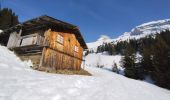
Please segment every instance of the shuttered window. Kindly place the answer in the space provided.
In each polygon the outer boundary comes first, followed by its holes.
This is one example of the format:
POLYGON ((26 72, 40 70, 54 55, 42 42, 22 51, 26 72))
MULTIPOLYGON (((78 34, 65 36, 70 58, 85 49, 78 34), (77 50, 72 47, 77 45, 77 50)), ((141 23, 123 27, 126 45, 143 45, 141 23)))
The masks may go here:
POLYGON ((62 36, 58 34, 57 37, 57 42, 61 43, 62 45, 64 43, 64 39, 63 36, 62 36))
POLYGON ((75 53, 76 52, 78 52, 78 47, 76 45, 74 48, 75 53))
POLYGON ((36 44, 37 40, 37 37, 35 36, 30 36, 32 37, 28 37, 21 40, 20 46, 23 46, 32 45, 36 44))

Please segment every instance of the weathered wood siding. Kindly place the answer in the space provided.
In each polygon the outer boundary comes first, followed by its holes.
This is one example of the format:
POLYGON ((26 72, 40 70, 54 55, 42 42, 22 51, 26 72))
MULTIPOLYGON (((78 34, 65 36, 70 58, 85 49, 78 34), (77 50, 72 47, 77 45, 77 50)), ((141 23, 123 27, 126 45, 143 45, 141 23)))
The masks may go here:
POLYGON ((15 33, 11 34, 8 46, 9 48, 18 47, 20 47, 17 49, 15 49, 19 52, 26 52, 24 53, 18 53, 21 55, 19 55, 22 60, 29 60, 29 59, 33 62, 34 66, 32 67, 37 67, 37 66, 45 68, 51 70, 65 69, 80 70, 81 66, 82 59, 83 55, 83 49, 80 44, 78 40, 76 39, 75 34, 71 33, 55 32, 50 29, 46 31, 45 30, 44 37, 41 31, 33 32, 29 34, 25 35, 15 33), (59 43, 58 39, 58 37, 59 35, 61 40, 59 43), (40 45, 42 48, 38 48, 40 45), (39 52, 42 52, 42 54, 39 54, 39 52), (20 48, 22 47, 24 47, 25 48, 20 48), (37 46, 37 50, 36 48, 37 46))
POLYGON ((13 32, 12 34, 11 32, 7 45, 8 48, 13 48, 17 46, 18 42, 19 38, 20 40, 20 36, 21 35, 17 34, 17 32, 13 32))
POLYGON ((21 47, 25 46, 36 45, 43 46, 43 44, 44 38, 42 34, 44 32, 40 31, 36 31, 36 32, 27 33, 27 35, 23 35, 22 37, 23 32, 22 34, 20 34, 16 32, 11 33, 9 39, 7 46, 9 48, 21 47))
POLYGON ((58 69, 70 69, 79 70, 81 66, 82 59, 83 53, 83 49, 80 45, 80 44, 76 38, 74 34, 68 33, 59 32, 51 31, 49 28, 49 30, 45 32, 45 37, 44 44, 48 46, 47 47, 43 49, 42 60, 40 66, 41 67, 47 67, 51 69, 57 70, 58 69), (63 40, 63 44, 56 41, 58 35, 62 36, 64 41, 63 40), (75 45, 78 49, 78 52, 75 51, 75 45))
POLYGON ((79 70, 80 70, 80 66, 82 61, 81 60, 70 56, 56 51, 49 48, 44 48, 43 51, 42 58, 41 62, 40 67, 44 67, 49 70, 53 70, 64 69, 79 70))
POLYGON ((33 34, 29 35, 23 36, 19 39, 21 40, 20 45, 21 46, 27 46, 32 45, 36 45, 37 41, 37 38, 38 34, 33 34))

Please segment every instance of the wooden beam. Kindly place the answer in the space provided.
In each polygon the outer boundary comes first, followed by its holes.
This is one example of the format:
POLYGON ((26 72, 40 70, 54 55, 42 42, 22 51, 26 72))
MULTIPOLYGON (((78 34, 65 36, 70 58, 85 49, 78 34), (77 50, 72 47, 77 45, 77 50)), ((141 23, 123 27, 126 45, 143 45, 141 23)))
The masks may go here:
POLYGON ((48 48, 55 51, 69 56, 83 61, 83 59, 81 59, 72 55, 69 54, 55 49, 51 48, 48 48))

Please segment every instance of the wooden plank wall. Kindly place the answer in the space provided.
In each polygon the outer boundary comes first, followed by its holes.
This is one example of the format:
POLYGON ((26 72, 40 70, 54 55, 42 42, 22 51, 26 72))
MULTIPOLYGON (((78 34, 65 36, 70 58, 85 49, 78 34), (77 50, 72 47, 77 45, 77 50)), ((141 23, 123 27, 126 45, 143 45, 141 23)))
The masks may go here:
POLYGON ((43 51, 41 65, 40 67, 50 67, 50 69, 56 69, 54 70, 61 69, 71 69, 78 70, 80 69, 83 55, 83 49, 80 45, 80 44, 76 38, 74 34, 70 33, 57 32, 49 30, 45 32, 45 37, 44 44, 47 45, 48 48, 44 48, 43 51), (57 42, 57 36, 58 34, 62 36, 64 39, 64 43, 62 44, 57 42), (75 52, 74 48, 75 48, 76 45, 78 48, 78 52, 75 52))
POLYGON ((9 39, 7 46, 9 48, 22 47, 23 46, 36 45, 43 46, 44 37, 42 35, 43 31, 39 30, 40 31, 35 31, 31 32, 31 30, 29 34, 27 33, 25 36, 24 33, 23 34, 22 32, 23 36, 20 36, 22 35, 16 32, 11 33, 9 39), (22 44, 21 42, 22 39, 22 44))
POLYGON ((42 46, 43 46, 44 38, 43 36, 39 35, 37 35, 37 45, 42 46))
POLYGON ((72 57, 68 55, 66 55, 62 53, 56 51, 49 48, 44 48, 43 51, 44 53, 42 55, 43 59, 42 57, 41 67, 44 67, 49 70, 53 70, 64 69, 79 70, 80 70, 80 66, 82 61, 79 59, 72 57))
POLYGON ((20 39, 20 35, 18 34, 16 33, 18 32, 13 32, 12 34, 11 32, 7 45, 8 48, 12 48, 17 47, 18 41, 20 39))

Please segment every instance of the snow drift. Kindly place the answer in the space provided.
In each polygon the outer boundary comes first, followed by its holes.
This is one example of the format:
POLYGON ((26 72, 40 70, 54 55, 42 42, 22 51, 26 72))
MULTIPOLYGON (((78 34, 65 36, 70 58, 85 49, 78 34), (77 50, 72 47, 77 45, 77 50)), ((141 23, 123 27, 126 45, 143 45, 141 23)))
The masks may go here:
POLYGON ((92 76, 70 75, 48 74, 50 73, 41 72, 30 69, 24 62, 20 61, 18 57, 16 57, 14 53, 10 51, 6 48, 0 45, 0 100, 153 100, 169 100, 170 98, 170 91, 158 87, 144 82, 126 78, 126 77, 121 76, 109 71, 91 67, 84 68, 90 72, 94 75, 92 76))
POLYGON ((85 65, 89 67, 95 67, 99 65, 105 67, 103 68, 111 70, 113 65, 114 65, 115 62, 120 69, 122 67, 121 62, 122 56, 120 55, 110 56, 112 55, 107 54, 107 52, 103 52, 105 53, 96 53, 98 54, 94 53, 88 54, 85 58, 85 65))

